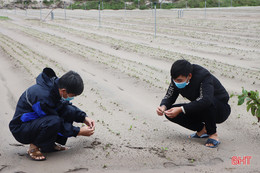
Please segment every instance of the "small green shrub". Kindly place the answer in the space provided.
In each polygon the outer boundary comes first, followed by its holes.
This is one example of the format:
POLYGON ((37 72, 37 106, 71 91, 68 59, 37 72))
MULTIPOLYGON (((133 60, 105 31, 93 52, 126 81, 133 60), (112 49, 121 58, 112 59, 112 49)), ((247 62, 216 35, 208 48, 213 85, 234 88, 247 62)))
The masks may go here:
POLYGON ((240 95, 238 95, 238 105, 242 105, 246 100, 247 110, 247 111, 251 110, 251 113, 254 117, 255 115, 258 119, 258 123, 260 120, 260 101, 259 92, 257 91, 248 91, 243 88, 242 89, 242 94, 240 95))
POLYGON ((9 20, 9 17, 4 16, 0 16, 0 20, 9 20))
POLYGON ((47 1, 49 0, 43 0, 43 4, 44 4, 48 6, 52 4, 53 4, 53 0, 47 1))

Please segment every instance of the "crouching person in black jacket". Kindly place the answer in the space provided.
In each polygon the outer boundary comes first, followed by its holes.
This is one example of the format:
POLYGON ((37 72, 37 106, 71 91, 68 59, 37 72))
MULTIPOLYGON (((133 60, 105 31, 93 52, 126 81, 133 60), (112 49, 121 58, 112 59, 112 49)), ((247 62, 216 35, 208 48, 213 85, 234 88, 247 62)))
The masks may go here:
POLYGON ((68 137, 85 136, 89 136, 93 135, 95 129, 95 125, 94 121, 87 117, 86 113, 71 104, 70 102, 74 97, 79 95, 83 92, 84 86, 82 79, 78 73, 70 71, 65 74, 60 78, 58 78, 53 70, 49 68, 45 68, 41 74, 36 78, 36 84, 27 89, 21 96, 18 102, 14 116, 9 125, 10 130, 17 141, 24 144, 30 144, 28 154, 32 159, 38 161, 47 159, 41 152, 49 152, 65 150, 69 148, 63 146, 66 142, 68 137), (79 122, 84 123, 88 125, 80 128, 72 125, 73 122, 79 122))
POLYGON ((225 121, 228 117, 230 115, 231 109, 228 103, 229 97, 228 93, 217 78, 212 75, 209 71, 204 68, 200 66, 195 64, 191 64, 185 60, 179 60, 174 62, 171 69, 171 75, 172 79, 170 85, 166 94, 160 105, 156 111, 159 116, 165 115, 167 119, 184 127, 197 132, 191 135, 190 134, 190 138, 209 138, 206 143, 205 146, 212 148, 216 147, 220 144, 217 133, 216 128, 216 123, 221 123, 225 121), (180 104, 174 104, 179 94, 191 101, 192 102, 180 104))

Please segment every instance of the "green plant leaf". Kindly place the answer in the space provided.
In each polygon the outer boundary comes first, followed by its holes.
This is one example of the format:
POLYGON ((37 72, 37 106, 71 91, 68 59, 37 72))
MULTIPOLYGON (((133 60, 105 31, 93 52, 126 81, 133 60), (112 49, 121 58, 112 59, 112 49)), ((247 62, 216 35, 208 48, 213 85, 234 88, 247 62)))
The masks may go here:
POLYGON ((243 97, 238 100, 238 105, 242 105, 243 104, 246 97, 246 96, 243 97))
POLYGON ((252 99, 248 98, 250 99, 248 99, 246 104, 249 105, 250 103, 251 101, 252 103, 252 99))
POLYGON ((247 113, 250 109, 254 104, 255 103, 253 103, 249 104, 248 103, 247 109, 247 113))
MULTIPOLYGON (((260 99, 259 96, 259 91, 256 91, 256 98, 258 99, 260 99)), ((260 101, 260 100, 259 100, 259 101, 260 101)))
POLYGON ((246 96, 243 94, 239 95, 238 94, 238 99, 240 99, 246 96))
POLYGON ((230 94, 230 98, 234 97, 235 95, 236 94, 232 93, 230 94))
POLYGON ((243 87, 242 89, 242 93, 245 95, 248 95, 247 89, 246 91, 243 87))
POLYGON ((260 117, 260 108, 259 106, 256 112, 256 115, 259 119, 260 117))
POLYGON ((253 99, 256 99, 256 92, 252 91, 251 90, 248 94, 249 97, 253 99), (250 93, 250 94, 249 95, 249 93, 250 93))
POLYGON ((254 117, 256 113, 256 108, 257 110, 256 106, 252 106, 251 108, 251 112, 254 117))

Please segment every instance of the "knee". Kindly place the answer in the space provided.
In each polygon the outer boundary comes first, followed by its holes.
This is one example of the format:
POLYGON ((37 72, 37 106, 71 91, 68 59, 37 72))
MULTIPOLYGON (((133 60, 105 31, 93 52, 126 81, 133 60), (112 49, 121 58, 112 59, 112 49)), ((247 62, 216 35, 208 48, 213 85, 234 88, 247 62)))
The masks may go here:
POLYGON ((57 129, 55 130, 59 130, 61 125, 61 121, 62 121, 60 117, 58 116, 48 116, 47 115, 46 120, 44 124, 45 127, 50 128, 54 130, 57 129))
POLYGON ((51 119, 50 124, 51 126, 55 126, 60 127, 61 122, 61 118, 58 116, 53 116, 51 119))
POLYGON ((177 117, 173 118, 171 118, 166 115, 164 116, 170 121, 176 123, 177 117))

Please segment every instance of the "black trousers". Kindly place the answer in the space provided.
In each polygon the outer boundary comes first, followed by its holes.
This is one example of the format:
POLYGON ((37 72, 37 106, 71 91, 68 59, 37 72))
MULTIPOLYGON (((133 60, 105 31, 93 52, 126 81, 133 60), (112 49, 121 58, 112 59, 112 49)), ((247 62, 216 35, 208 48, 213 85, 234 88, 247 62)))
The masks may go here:
MULTIPOLYGON (((224 103, 214 98, 214 102, 211 106, 204 110, 200 112, 188 113, 187 114, 181 113, 177 116, 174 118, 170 118, 165 115, 167 119, 184 127, 191 130, 196 131, 201 131, 205 125, 207 132, 207 134, 211 135, 215 133, 217 128, 216 124, 222 123, 229 117, 231 110, 230 106, 228 103, 224 103)), ((176 104, 171 107, 179 107, 184 105, 186 104, 176 104)))
POLYGON ((63 121, 63 119, 58 116, 53 115, 49 115, 49 116, 42 117, 22 124, 20 128, 19 127, 20 130, 18 134, 14 134, 14 136, 18 142, 25 144, 33 144, 42 149, 40 150, 44 152, 49 152, 53 151, 54 146, 56 142, 65 145, 67 138, 62 136, 57 135, 60 131, 62 127, 63 121))

